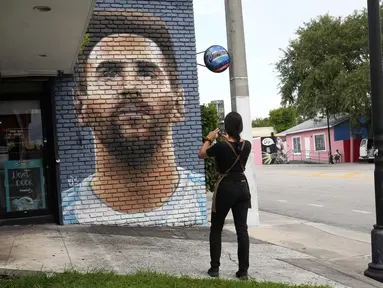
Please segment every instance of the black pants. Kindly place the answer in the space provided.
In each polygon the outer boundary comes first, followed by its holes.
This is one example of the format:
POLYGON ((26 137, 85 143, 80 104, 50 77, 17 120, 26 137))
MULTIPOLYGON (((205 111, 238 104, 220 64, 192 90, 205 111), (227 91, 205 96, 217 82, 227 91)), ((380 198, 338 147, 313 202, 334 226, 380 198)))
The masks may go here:
POLYGON ((249 241, 247 221, 248 210, 250 206, 250 192, 247 182, 241 181, 234 181, 224 179, 219 186, 216 197, 216 213, 212 212, 211 218, 210 239, 211 268, 219 269, 220 263, 222 240, 222 232, 226 216, 231 208, 232 210, 237 236, 238 248, 239 271, 247 271, 249 267, 249 241))

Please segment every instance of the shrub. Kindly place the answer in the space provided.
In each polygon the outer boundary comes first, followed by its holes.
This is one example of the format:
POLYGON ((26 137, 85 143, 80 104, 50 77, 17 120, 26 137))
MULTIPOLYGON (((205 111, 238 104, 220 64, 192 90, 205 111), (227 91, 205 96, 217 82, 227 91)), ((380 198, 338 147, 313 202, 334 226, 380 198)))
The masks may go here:
MULTIPOLYGON (((202 130, 202 135, 203 137, 202 142, 207 137, 208 133, 218 128, 219 122, 217 111, 215 105, 211 104, 200 105, 201 112, 202 130)), ((215 183, 217 181, 218 175, 215 168, 215 162, 213 158, 206 158, 204 164, 205 168, 206 188, 207 190, 213 192, 215 183)))

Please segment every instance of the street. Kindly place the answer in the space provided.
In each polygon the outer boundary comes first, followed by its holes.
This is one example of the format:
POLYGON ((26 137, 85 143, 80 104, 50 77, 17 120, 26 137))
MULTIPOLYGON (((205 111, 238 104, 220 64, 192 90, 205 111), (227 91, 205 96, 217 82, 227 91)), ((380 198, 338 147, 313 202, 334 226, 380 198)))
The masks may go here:
POLYGON ((369 233, 375 223, 374 185, 373 178, 374 165, 365 163, 344 163, 332 165, 280 165, 260 166, 256 167, 256 181, 258 189, 259 205, 259 210, 335 226, 346 228, 357 231, 369 233))

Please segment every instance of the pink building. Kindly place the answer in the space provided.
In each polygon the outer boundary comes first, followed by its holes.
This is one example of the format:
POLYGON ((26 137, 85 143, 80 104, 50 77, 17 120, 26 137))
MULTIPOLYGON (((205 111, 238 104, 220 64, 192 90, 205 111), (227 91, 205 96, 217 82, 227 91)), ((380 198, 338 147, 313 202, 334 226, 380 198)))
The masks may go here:
MULTIPOLYGON (((323 162, 327 162, 329 155, 329 144, 328 131, 327 126, 326 128, 316 129, 288 134, 286 137, 287 147, 289 151, 291 151, 290 157, 290 161, 300 161, 323 162)), ((332 152, 334 154, 336 150, 339 150, 340 154, 342 154, 343 162, 350 162, 349 157, 349 153, 350 149, 346 148, 345 145, 349 146, 349 143, 345 143, 345 140, 335 141, 334 138, 334 127, 330 127, 330 137, 332 152)))
POLYGON ((254 160, 256 165, 284 164, 289 163, 287 145, 286 140, 286 136, 282 134, 278 134, 270 133, 271 134, 258 135, 253 137, 252 144, 254 151, 254 160))
POLYGON ((262 148, 261 139, 260 137, 256 137, 252 139, 252 147, 254 151, 254 155, 255 165, 262 165, 262 148))
POLYGON ((329 158, 330 144, 333 155, 338 150, 341 155, 341 162, 359 162, 359 146, 362 138, 367 137, 367 131, 358 131, 358 135, 353 138, 352 135, 348 116, 340 116, 336 118, 333 116, 330 120, 330 139, 328 135, 327 119, 316 120, 309 120, 278 134, 265 137, 253 138, 253 144, 255 156, 255 164, 260 165, 281 164, 299 162, 327 163, 329 158))
POLYGON ((342 156, 341 157, 341 162, 359 162, 359 157, 358 155, 360 142, 364 135, 359 135, 358 139, 354 139, 351 134, 350 124, 348 116, 340 116, 336 118, 331 117, 330 121, 330 140, 329 138, 327 124, 327 119, 315 120, 309 120, 302 123, 283 132, 286 136, 287 149, 289 152, 289 161, 320 162, 325 163, 328 161, 330 144, 333 155, 338 150, 342 156))

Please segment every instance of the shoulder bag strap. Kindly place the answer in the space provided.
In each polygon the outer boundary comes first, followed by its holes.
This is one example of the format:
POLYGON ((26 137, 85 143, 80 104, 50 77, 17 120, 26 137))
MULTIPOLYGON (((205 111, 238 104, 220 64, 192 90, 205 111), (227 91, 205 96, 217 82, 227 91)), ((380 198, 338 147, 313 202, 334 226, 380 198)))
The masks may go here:
MULTIPOLYGON (((243 171, 245 171, 245 168, 241 160, 239 159, 240 164, 243 171)), ((243 151, 245 144, 246 141, 243 141, 242 144, 241 149, 241 153, 243 151)))
MULTIPOLYGON (((241 153, 239 153, 239 155, 229 142, 225 141, 226 143, 232 150, 237 157, 236 159, 231 166, 225 173, 225 174, 229 173, 231 169, 235 166, 235 164, 239 161, 243 170, 245 170, 243 165, 241 161, 240 162, 240 157, 241 153)), ((243 143, 241 147, 241 152, 243 151, 245 141, 243 141, 243 143)))

